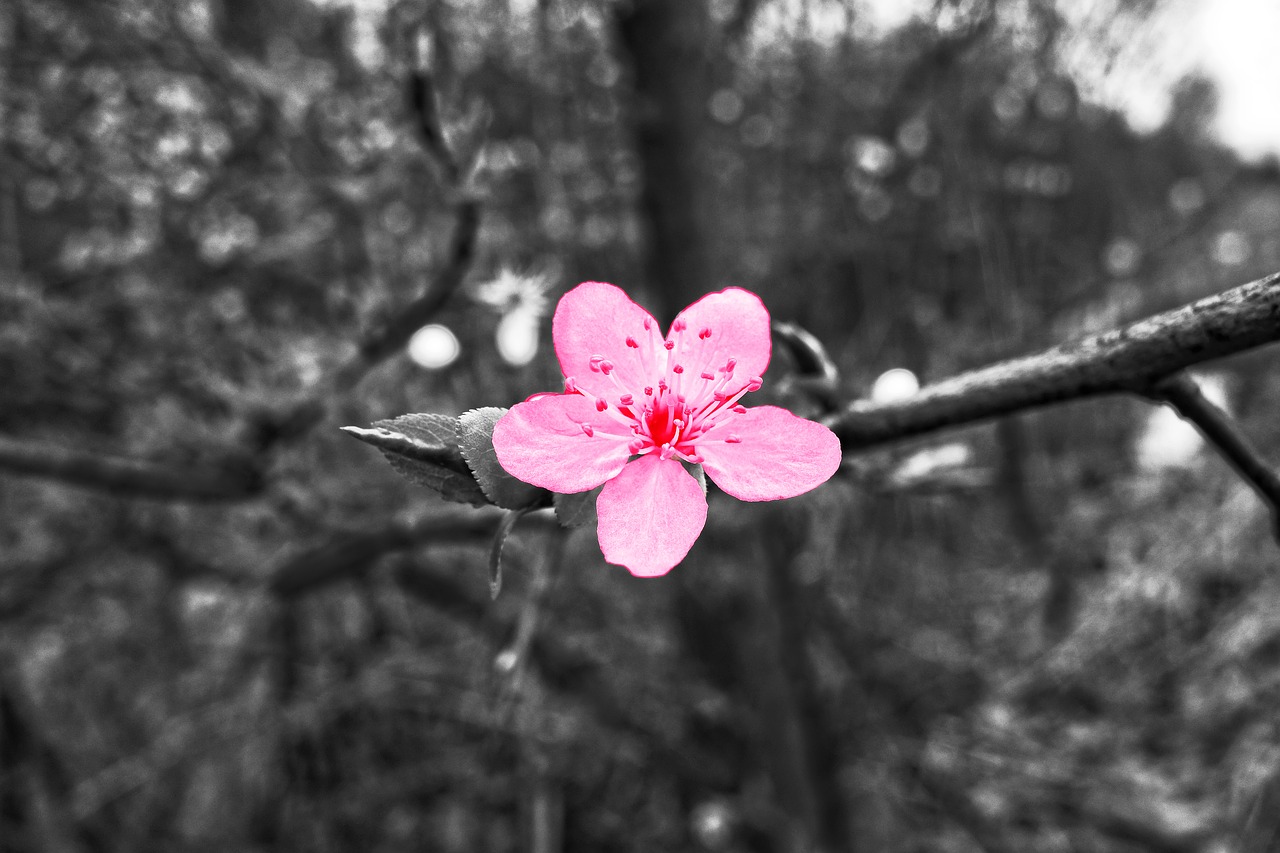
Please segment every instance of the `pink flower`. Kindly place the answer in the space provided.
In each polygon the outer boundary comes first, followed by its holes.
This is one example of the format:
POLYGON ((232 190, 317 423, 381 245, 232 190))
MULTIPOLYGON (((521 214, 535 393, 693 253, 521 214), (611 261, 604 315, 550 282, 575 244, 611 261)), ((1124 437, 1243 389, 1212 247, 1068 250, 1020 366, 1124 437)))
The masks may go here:
POLYGON ((738 402, 746 393, 759 389, 772 352, 768 311, 756 295, 736 287, 707 295, 680 313, 664 339, 653 317, 614 285, 587 281, 563 296, 553 317, 553 339, 565 380, 565 393, 538 395, 514 406, 497 424, 492 438, 498 462, 517 479, 560 493, 583 492, 605 484, 597 500, 598 538, 605 559, 640 576, 662 576, 685 557, 705 524, 707 504, 703 488, 681 463, 698 464, 724 492, 745 501, 777 500, 802 494, 825 482, 837 470, 842 455, 838 438, 827 428, 774 406, 745 407, 738 402))

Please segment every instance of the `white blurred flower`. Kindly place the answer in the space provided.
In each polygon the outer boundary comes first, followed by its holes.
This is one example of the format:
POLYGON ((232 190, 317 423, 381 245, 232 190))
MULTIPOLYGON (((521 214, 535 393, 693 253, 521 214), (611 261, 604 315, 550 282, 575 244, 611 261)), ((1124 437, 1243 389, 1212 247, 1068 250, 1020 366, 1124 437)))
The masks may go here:
POLYGON ((519 367, 529 364, 537 354, 539 342, 539 316, 525 309, 517 309, 506 314, 499 323, 495 336, 496 346, 501 357, 510 365, 519 367))
POLYGON ((878 403, 887 403, 908 398, 915 394, 920 388, 918 379, 912 371, 904 368, 894 368, 887 371, 877 378, 872 388, 871 397, 872 401, 878 403))
POLYGON ((419 329, 410 339, 407 347, 410 358, 421 367, 428 369, 439 369, 447 366, 457 359, 460 353, 460 345, 458 339, 451 330, 444 326, 436 324, 430 324, 419 329))
POLYGON ((539 329, 542 318, 547 314, 550 303, 548 298, 549 278, 543 275, 519 273, 503 268, 494 279, 479 286, 477 290, 477 299, 501 312, 503 316, 495 333, 495 343, 501 357, 509 364, 516 367, 527 365, 536 357, 539 345, 539 329))
POLYGON ((545 316, 550 305, 548 294, 550 283, 545 275, 520 273, 505 268, 500 270, 493 279, 477 287, 476 296, 478 300, 504 313, 521 310, 526 311, 536 317, 545 316))

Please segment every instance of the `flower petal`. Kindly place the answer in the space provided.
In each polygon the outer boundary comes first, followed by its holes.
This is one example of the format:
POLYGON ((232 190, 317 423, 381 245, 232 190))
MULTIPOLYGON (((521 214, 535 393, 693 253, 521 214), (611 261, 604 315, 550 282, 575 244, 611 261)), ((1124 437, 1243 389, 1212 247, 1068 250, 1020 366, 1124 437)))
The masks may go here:
POLYGON ((611 563, 624 566, 635 576, 650 577, 664 575, 685 557, 703 528, 707 514, 707 502, 701 486, 675 459, 662 460, 655 454, 649 454, 627 464, 620 474, 606 484, 597 501, 599 543, 606 560, 611 563))
POLYGON ((839 466, 842 454, 839 439, 825 426, 799 417, 784 409, 772 406, 760 406, 749 409, 718 424, 697 442, 697 452, 704 457, 703 466, 709 477, 726 493, 744 501, 762 501, 789 498, 811 490, 831 477, 839 466), (726 442, 725 438, 738 438, 738 442, 726 442))
POLYGON ((704 371, 715 375, 732 357, 736 363, 728 390, 733 393, 745 386, 751 378, 763 376, 769 364, 771 353, 771 337, 769 313, 757 295, 739 288, 728 289, 702 297, 678 315, 667 338, 673 340, 678 336, 675 330, 682 322, 685 326, 676 358, 683 361, 686 373, 689 377, 699 377, 704 371))
POLYGON ((658 325, 649 313, 630 299, 624 291, 610 284, 599 282, 584 282, 567 293, 560 299, 553 317, 553 338, 556 352, 564 375, 573 378, 578 387, 597 397, 605 397, 614 403, 622 393, 641 394, 643 388, 664 372, 666 363, 658 325), (614 380, 599 371, 598 364, 601 358, 611 362, 617 378, 626 391, 620 391, 614 380), (593 357, 598 367, 592 369, 593 357))
POLYGON ((557 492, 572 493, 590 490, 618 474, 629 459, 628 442, 631 437, 629 430, 597 410, 590 398, 577 394, 546 396, 516 404, 496 424, 493 434, 493 444, 498 461, 507 472, 525 482, 557 492), (589 426, 592 435, 588 435, 582 424, 589 426))

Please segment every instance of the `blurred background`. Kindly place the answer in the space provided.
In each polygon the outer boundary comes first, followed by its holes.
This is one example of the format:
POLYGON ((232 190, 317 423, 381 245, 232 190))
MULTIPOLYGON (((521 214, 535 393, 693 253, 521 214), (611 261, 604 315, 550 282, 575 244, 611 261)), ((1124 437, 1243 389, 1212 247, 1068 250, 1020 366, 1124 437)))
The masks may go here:
MULTIPOLYGON (((494 519, 416 488, 336 428, 412 412, 458 413, 559 387, 547 318, 558 296, 582 279, 613 281, 665 319, 707 291, 739 284, 826 344, 838 368, 838 400, 906 394, 920 383, 1124 323, 1280 269, 1280 10, 1267 0, 381 0, 6 0, 0 17, 0 851, 981 851, 1250 851, 1273 845, 1280 816, 1280 553, 1257 497, 1172 413, 1126 397, 1079 402, 863 454, 825 488, 785 504, 744 505, 713 493, 709 527, 688 560, 664 580, 640 581, 602 562, 593 532, 522 523, 507 544, 505 590, 490 604, 484 563, 494 519)), ((1280 442, 1280 378, 1274 351, 1208 364, 1198 378, 1272 459, 1280 442)), ((779 345, 761 397, 815 414, 785 347, 779 345)))

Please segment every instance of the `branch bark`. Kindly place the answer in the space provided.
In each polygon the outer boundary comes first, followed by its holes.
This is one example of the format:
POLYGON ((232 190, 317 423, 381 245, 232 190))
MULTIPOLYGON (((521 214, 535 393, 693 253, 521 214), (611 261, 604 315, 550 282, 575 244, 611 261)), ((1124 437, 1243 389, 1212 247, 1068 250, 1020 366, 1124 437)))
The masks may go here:
POLYGON ((31 442, 0 436, 0 468, 13 473, 46 477, 119 495, 175 500, 204 501, 223 501, 249 497, 262 491, 263 483, 260 471, 250 458, 236 457, 220 465, 185 470, 157 462, 102 455, 92 451, 61 447, 43 442, 31 442))
POLYGON ((411 548, 429 541, 435 543, 482 540, 493 535, 504 513, 496 510, 484 510, 435 516, 409 523, 394 523, 377 531, 343 537, 302 553, 287 561, 272 573, 267 585, 272 594, 285 599, 296 597, 364 569, 373 561, 386 554, 411 548))
POLYGON ((908 399, 885 404, 859 400, 824 421, 840 438, 846 453, 1052 403, 1109 393, 1127 392, 1145 395, 1161 380, 1193 365, 1280 340, 1280 272, 1216 295, 1108 332, 1031 355, 967 372, 927 387, 908 399))
POLYGON ((1181 417, 1191 422, 1270 507, 1273 518, 1273 530, 1280 540, 1280 477, 1267 463, 1226 412, 1205 397, 1196 382, 1185 373, 1178 373, 1156 384, 1150 391, 1150 397, 1172 406, 1181 417))

